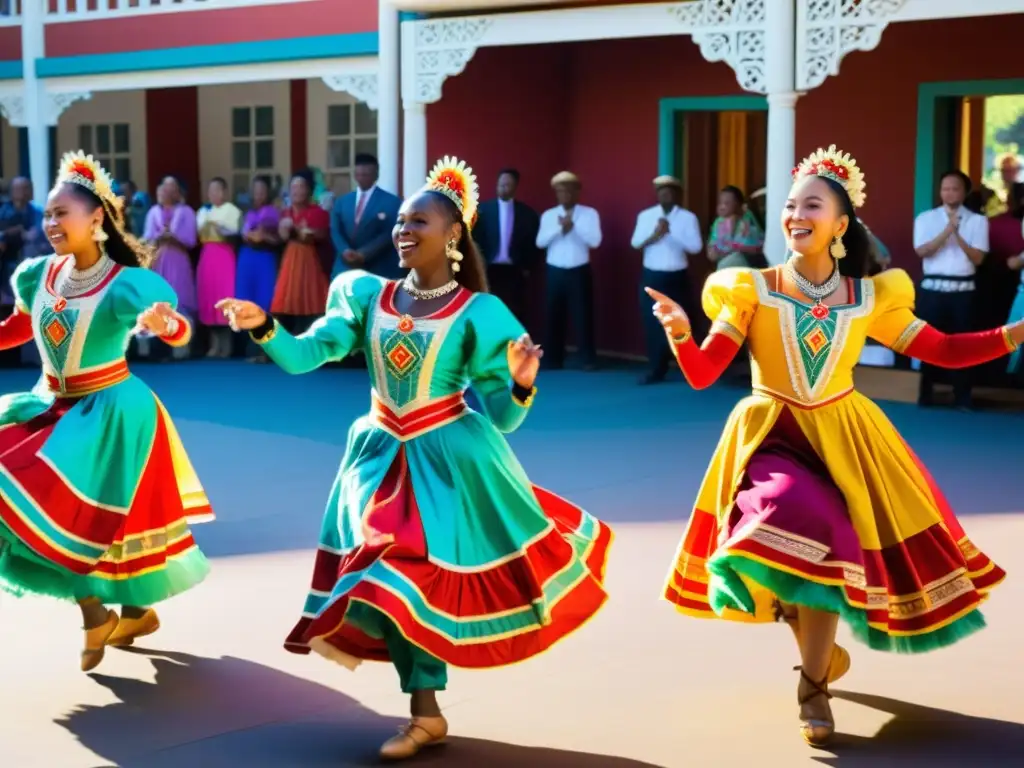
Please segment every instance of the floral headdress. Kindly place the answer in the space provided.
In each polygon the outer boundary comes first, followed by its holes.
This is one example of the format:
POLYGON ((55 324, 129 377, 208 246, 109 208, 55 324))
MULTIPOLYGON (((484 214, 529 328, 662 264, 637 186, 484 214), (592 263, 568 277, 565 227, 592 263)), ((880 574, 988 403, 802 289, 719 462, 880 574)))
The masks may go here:
POLYGON ((429 175, 424 189, 437 192, 449 198, 459 210, 463 223, 471 229, 476 223, 479 195, 479 188, 472 168, 456 158, 446 156, 436 164, 429 175))
POLYGON ((86 187, 104 202, 111 203, 116 202, 117 198, 113 190, 113 180, 95 159, 79 150, 78 152, 68 152, 63 156, 57 178, 57 183, 71 183, 86 187))
POLYGON ((115 193, 113 180, 96 159, 80 150, 76 152, 68 152, 63 156, 56 180, 57 184, 67 183, 79 185, 89 190, 99 198, 107 215, 110 219, 119 235, 136 255, 140 266, 146 267, 151 263, 153 256, 152 250, 143 244, 125 230, 123 211, 123 198, 115 193))
POLYGON ((846 191, 854 208, 860 208, 866 200, 864 175, 851 156, 838 150, 835 145, 831 145, 828 150, 819 149, 801 162, 793 171, 794 181, 809 176, 819 176, 831 179, 841 185, 846 191))

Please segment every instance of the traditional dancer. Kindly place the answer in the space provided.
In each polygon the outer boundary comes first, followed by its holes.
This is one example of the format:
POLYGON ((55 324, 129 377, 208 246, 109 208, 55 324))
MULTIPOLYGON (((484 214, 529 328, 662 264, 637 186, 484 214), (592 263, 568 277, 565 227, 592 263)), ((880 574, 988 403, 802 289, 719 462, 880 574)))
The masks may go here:
POLYGON ((65 154, 44 215, 44 228, 56 255, 23 261, 11 280, 17 301, 15 314, 0 324, 0 349, 35 341, 42 357, 44 376, 36 390, 0 398, 0 585, 17 594, 29 592, 78 601, 84 621, 85 645, 80 658, 83 672, 99 665, 107 645, 126 646, 158 629, 159 621, 151 605, 196 585, 208 573, 208 562, 193 540, 188 524, 212 518, 210 507, 168 414, 151 390, 128 371, 124 356, 130 334, 145 330, 173 346, 187 344, 192 331, 187 320, 175 311, 176 295, 164 278, 145 268, 151 253, 125 231, 121 200, 113 196, 110 177, 90 155, 65 154), (105 604, 121 604, 121 618, 105 604))
POLYGON ((579 627, 605 603, 604 568, 612 536, 610 528, 566 501, 531 484, 501 433, 516 430, 530 410, 541 352, 504 304, 486 291, 483 265, 470 236, 478 195, 474 176, 462 163, 447 158, 435 167, 425 188, 403 203, 393 235, 404 268, 413 270, 404 281, 390 281, 359 271, 347 271, 332 281, 327 312, 307 333, 295 338, 252 302, 226 301, 223 308, 238 328, 249 329, 273 361, 290 373, 302 373, 363 348, 370 362, 372 412, 351 426, 346 454, 328 501, 312 582, 302 618, 287 639, 286 648, 295 653, 317 652, 352 669, 361 660, 392 661, 404 692, 411 694, 411 722, 381 748, 383 758, 404 759, 445 738, 448 728, 434 695, 447 685, 446 665, 488 669, 531 658, 579 627), (462 396, 469 385, 476 390, 487 416, 468 409, 462 396))
POLYGON ((833 148, 810 155, 797 169, 781 222, 793 254, 786 265, 763 270, 735 269, 716 272, 704 286, 703 307, 715 326, 701 348, 691 339, 690 322, 679 306, 653 291, 654 311, 664 324, 686 378, 696 388, 708 387, 724 370, 745 340, 751 349, 753 393, 734 408, 709 468, 663 595, 685 614, 757 622, 785 619, 792 627, 802 659, 798 696, 802 736, 811 746, 825 746, 835 730, 827 686, 849 670, 849 654, 834 643, 838 619, 842 616, 858 639, 877 650, 917 653, 949 645, 985 626, 978 607, 1005 574, 971 543, 930 474, 876 405, 853 389, 853 371, 868 336, 902 354, 947 367, 975 365, 1010 353, 1024 338, 1024 324, 979 333, 943 335, 913 316, 914 286, 905 271, 893 269, 869 279, 841 278, 837 262, 844 257, 864 270, 870 241, 854 210, 864 202, 864 177, 854 161, 833 148))

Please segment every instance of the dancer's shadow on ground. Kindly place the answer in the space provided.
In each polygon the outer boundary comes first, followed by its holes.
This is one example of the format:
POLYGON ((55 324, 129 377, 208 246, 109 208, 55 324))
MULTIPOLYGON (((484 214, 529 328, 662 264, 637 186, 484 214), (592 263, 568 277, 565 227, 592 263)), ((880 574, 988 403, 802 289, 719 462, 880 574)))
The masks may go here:
POLYGON ((834 755, 813 758, 819 763, 844 768, 903 768, 909 764, 927 765, 931 768, 963 768, 967 766, 999 766, 1020 765, 1024 751, 1024 724, 972 716, 867 694, 833 690, 832 694, 837 699, 858 704, 891 714, 893 718, 872 737, 862 737, 838 733, 829 749, 834 755))
MULTIPOLYGON (((375 765, 380 744, 394 734, 403 721, 378 715, 350 697, 329 688, 250 661, 231 657, 205 658, 182 653, 135 650, 151 659, 156 671, 155 683, 96 674, 91 677, 114 693, 119 703, 79 708, 59 721, 86 747, 117 768, 179 768, 186 765, 200 765, 204 768, 279 768, 286 765, 301 768, 375 765)), ((446 745, 426 751, 411 764, 444 766, 452 768, 520 768, 525 765, 534 768, 656 768, 650 765, 628 759, 503 744, 472 739, 453 738, 446 745)))

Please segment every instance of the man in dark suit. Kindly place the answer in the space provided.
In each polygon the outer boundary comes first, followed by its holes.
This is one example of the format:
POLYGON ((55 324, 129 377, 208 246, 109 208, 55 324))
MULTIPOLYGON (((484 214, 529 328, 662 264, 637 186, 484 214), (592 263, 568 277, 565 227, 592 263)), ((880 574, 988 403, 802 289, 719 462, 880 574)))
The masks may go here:
POLYGON ((360 269, 385 278, 400 278, 403 273, 398 264, 398 255, 393 246, 392 232, 401 203, 398 197, 377 187, 379 168, 377 159, 373 155, 361 154, 356 156, 353 176, 357 186, 355 190, 336 200, 331 213, 331 235, 336 254, 331 279, 347 269, 360 269))
POLYGON ((518 170, 510 168, 500 171, 497 184, 497 198, 483 202, 479 209, 478 220, 473 233, 487 266, 488 281, 492 292, 503 300, 520 321, 524 323, 526 282, 529 271, 536 266, 540 253, 536 246, 539 218, 537 212, 526 204, 515 199, 520 177, 518 170))

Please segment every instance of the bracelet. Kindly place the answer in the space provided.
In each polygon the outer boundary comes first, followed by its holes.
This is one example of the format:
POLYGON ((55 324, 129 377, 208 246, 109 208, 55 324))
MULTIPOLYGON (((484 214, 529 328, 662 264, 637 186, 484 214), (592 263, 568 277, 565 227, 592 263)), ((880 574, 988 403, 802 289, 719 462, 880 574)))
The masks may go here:
POLYGON ((537 391, 537 387, 528 388, 524 387, 513 380, 511 391, 512 398, 522 407, 530 407, 537 391))
POLYGON ((1010 332, 1011 326, 1003 326, 1001 330, 1004 341, 1010 353, 1017 351, 1020 345, 1012 337, 1010 332))
POLYGON ((680 335, 672 335, 671 338, 673 343, 677 345, 685 344, 687 342, 692 338, 692 331, 688 329, 687 331, 680 335))
POLYGON ((277 321, 270 313, 266 313, 266 317, 265 322, 250 331, 250 336, 255 343, 259 344, 264 344, 272 340, 276 334, 277 325, 277 321))

